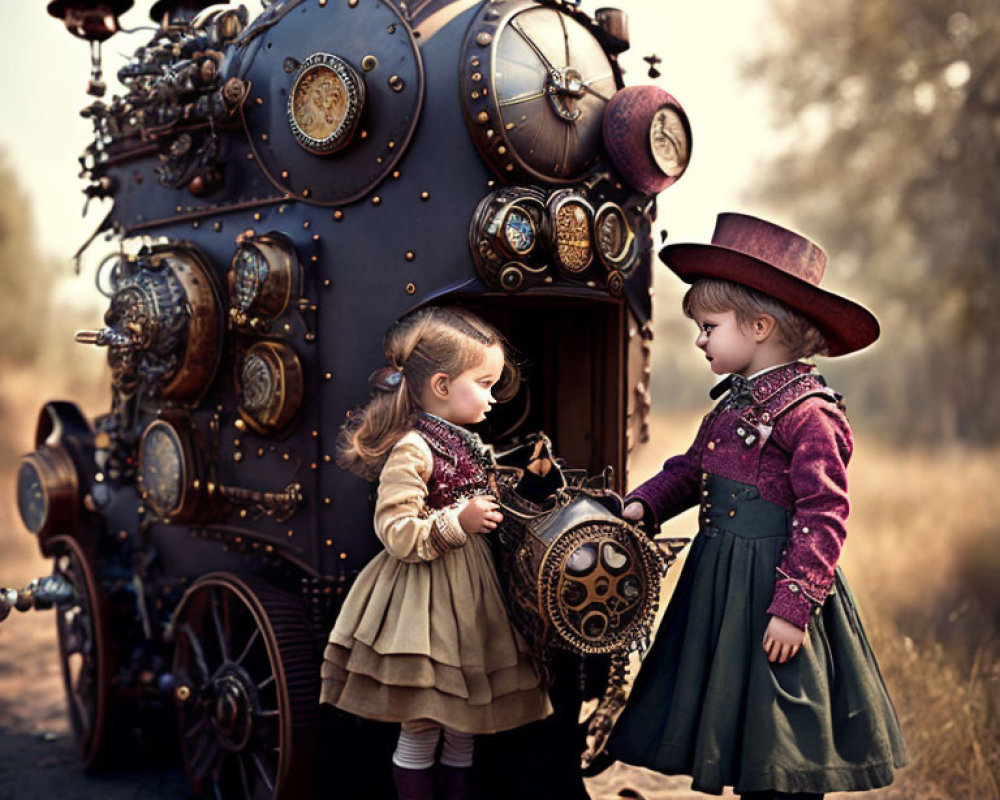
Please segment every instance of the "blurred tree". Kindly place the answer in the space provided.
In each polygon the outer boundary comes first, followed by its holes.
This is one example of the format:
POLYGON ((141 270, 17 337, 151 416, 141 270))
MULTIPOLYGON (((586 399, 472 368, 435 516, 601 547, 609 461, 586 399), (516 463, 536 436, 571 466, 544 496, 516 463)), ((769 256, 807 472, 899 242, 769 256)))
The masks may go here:
POLYGON ((46 320, 48 308, 48 296, 55 271, 54 261, 41 253, 36 241, 27 195, 20 186, 16 174, 0 152, 0 253, 0 358, 21 363, 34 361, 46 341, 46 320))
POLYGON ((764 55, 748 66, 749 75, 769 85, 781 124, 789 131, 789 147, 775 159, 758 191, 830 252, 830 287, 871 302, 883 322, 883 340, 875 356, 858 363, 851 400, 898 438, 988 440, 1000 439, 1000 321, 1000 7, 1000 0, 825 0, 780 0, 776 5, 777 36, 764 55))

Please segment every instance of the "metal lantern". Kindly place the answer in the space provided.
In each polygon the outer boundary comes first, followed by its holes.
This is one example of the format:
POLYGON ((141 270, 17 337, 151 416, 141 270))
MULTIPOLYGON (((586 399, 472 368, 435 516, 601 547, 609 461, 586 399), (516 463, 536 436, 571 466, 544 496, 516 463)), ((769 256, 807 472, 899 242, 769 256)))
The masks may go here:
POLYGON ((119 29, 118 17, 133 6, 133 0, 51 0, 46 9, 51 16, 61 19, 70 33, 91 43, 92 76, 88 86, 88 94, 99 97, 103 96, 107 86, 102 79, 100 43, 117 33, 119 29))

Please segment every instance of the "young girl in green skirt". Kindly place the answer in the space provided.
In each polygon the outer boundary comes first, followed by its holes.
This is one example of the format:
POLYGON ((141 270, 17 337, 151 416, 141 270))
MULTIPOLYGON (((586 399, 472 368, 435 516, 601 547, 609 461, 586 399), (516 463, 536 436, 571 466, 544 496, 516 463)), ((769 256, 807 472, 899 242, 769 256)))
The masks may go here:
POLYGON ((905 757, 897 719, 838 561, 849 510, 846 471, 854 443, 842 402, 812 365, 799 360, 817 354, 836 356, 860 350, 878 338, 878 322, 864 307, 818 287, 827 261, 824 252, 809 240, 766 221, 739 214, 721 214, 711 245, 685 244, 667 246, 660 255, 670 269, 692 286, 684 300, 684 312, 698 324, 697 343, 714 373, 729 376, 712 391, 719 403, 705 418, 691 448, 628 496, 624 515, 654 527, 692 505, 699 505, 699 530, 652 647, 642 665, 626 707, 611 734, 606 750, 612 758, 671 774, 691 774, 694 789, 718 795, 728 785, 744 799, 821 798, 825 792, 867 790, 889 784, 905 757))

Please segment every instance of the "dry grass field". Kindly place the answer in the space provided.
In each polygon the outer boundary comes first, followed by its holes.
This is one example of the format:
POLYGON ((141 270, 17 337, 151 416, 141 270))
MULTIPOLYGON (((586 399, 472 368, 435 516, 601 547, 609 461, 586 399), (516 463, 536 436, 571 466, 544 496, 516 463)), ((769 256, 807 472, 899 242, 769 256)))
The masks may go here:
MULTIPOLYGON (((914 800, 1000 800, 1000 640, 1000 528, 996 480, 1000 465, 1000 451, 886 449, 861 433, 851 471, 853 511, 842 562, 858 597, 866 625, 902 721, 912 760, 893 786, 875 793, 875 797, 914 800)), ((74 397, 92 414, 104 403, 103 381, 56 378, 40 383, 32 373, 6 367, 0 387, 0 586, 19 585, 47 568, 18 522, 13 496, 13 476, 19 454, 30 449, 36 411, 46 399, 74 397)), ((29 615, 14 615, 0 626, 0 727, 66 732, 52 621, 49 616, 32 611, 29 615)), ((595 800, 613 800, 627 787, 649 800, 688 797, 683 779, 670 779, 618 765, 588 784, 595 800)), ((654 422, 653 441, 631 467, 636 481, 652 473, 662 458, 686 447, 698 421, 693 418, 659 417, 654 422)), ((668 524, 667 533, 690 536, 693 523, 689 513, 668 524)))

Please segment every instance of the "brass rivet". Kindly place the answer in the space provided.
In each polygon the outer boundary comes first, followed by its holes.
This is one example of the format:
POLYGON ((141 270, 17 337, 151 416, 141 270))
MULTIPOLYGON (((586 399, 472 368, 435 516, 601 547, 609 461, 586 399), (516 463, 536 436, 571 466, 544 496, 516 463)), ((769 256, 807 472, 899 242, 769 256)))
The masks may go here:
POLYGON ((213 223, 213 229, 217 232, 221 231, 222 229, 222 223, 219 221, 217 221, 213 223))
POLYGON ((485 46, 491 43, 493 36, 488 32, 484 31, 477 34, 476 39, 477 44, 481 46, 485 46))
POLYGON ((415 253, 412 251, 407 251, 405 254, 405 259, 410 262, 412 262, 413 261, 415 257, 415 253))
POLYGON ((333 373, 328 372, 324 373, 324 379, 327 380, 331 380, 332 378, 332 374, 333 373))
POLYGON ((381 204, 381 200, 380 196, 376 195, 377 196, 373 196, 371 201, 372 205, 377 206, 381 204))
POLYGON ((314 242, 315 241, 319 241, 320 239, 320 235, 318 234, 314 234, 312 238, 314 242))
POLYGON ((367 130, 362 130, 360 133, 360 138, 362 139, 366 139, 368 135, 368 134, 367 130))
POLYGON ((387 147, 392 150, 395 146, 395 142, 391 140, 387 142, 387 147))
POLYGON ((294 535, 294 531, 295 530, 289 529, 286 534, 288 538, 292 538, 294 535))
POLYGON ((261 136, 262 141, 268 141, 269 138, 267 133, 263 133, 261 136))
POLYGON ((253 153, 247 153, 246 155, 246 159, 248 160, 252 160, 255 158, 254 157, 253 153))
POLYGON ((416 287, 414 283, 411 282, 406 284, 405 290, 408 295, 413 295, 416 291, 416 287))
POLYGON ((236 463, 242 460, 243 456, 242 452, 237 452, 233 454, 233 459, 236 463))
POLYGON ((358 4, 358 0, 348 0, 348 3, 349 7, 353 8, 357 6, 358 4))
POLYGON ((322 285, 327 288, 331 287, 331 283, 332 283, 330 279, 324 279, 322 285))
POLYGON ((502 145, 501 145, 497 148, 497 152, 502 155, 506 153, 506 147, 502 145))
POLYGON ((421 200, 427 201, 430 197, 430 193, 426 191, 422 191, 420 196, 421 200))
POLYGON ((310 226, 310 221, 306 219, 303 223, 303 229, 308 229, 310 226))
POLYGON ((482 80, 482 74, 479 72, 475 72, 471 75, 471 79, 476 82, 478 82, 482 80))
POLYGON ((478 57, 473 57, 470 62, 472 67, 478 67, 480 63, 480 61, 478 57))
POLYGON ((282 459, 286 461, 290 460, 290 453, 286 452, 282 454, 282 459))
POLYGON ((333 502, 332 501, 330 497, 325 497, 323 501, 325 505, 329 505, 333 502))
POLYGON ((378 65, 378 60, 373 54, 368 54, 363 57, 361 63, 362 71, 369 72, 375 69, 378 65))
POLYGON ((309 189, 305 188, 302 192, 302 196, 305 197, 309 197, 311 193, 309 189))
POLYGON ((326 546, 331 546, 334 544, 333 543, 332 539, 327 539, 325 542, 326 546))
POLYGON ((236 419, 234 422, 234 427, 238 430, 243 432, 246 428, 246 422, 242 419, 236 419))
POLYGON ((311 332, 307 332, 304 337, 307 342, 311 342, 316 340, 316 334, 311 332))
POLYGON ((255 221, 259 221, 261 218, 261 216, 259 212, 255 212, 253 216, 253 217, 255 221))
POLYGON ((262 105, 264 101, 263 100, 261 97, 257 97, 256 99, 255 97, 255 103, 259 105, 262 105))
POLYGON ((289 176, 288 170, 284 170, 281 173, 281 177, 286 180, 289 176))
POLYGON ((312 437, 314 438, 318 438, 319 436, 319 431, 314 429, 312 432, 312 437))
POLYGON ((338 209, 333 212, 333 220, 339 221, 343 219, 344 213, 342 210, 338 209))
POLYGON ((310 464, 310 469, 312 470, 316 470, 318 469, 318 465, 315 461, 310 464))
POLYGON ((489 121, 489 117, 488 112, 482 111, 477 114, 477 120, 480 124, 484 124, 489 121))
POLYGON ((319 6, 321 7, 325 7, 327 4, 327 0, 319 0, 319 6))
POLYGON ((324 454, 323 458, 324 462, 325 462, 329 463, 332 459, 332 457, 328 454, 324 454))

